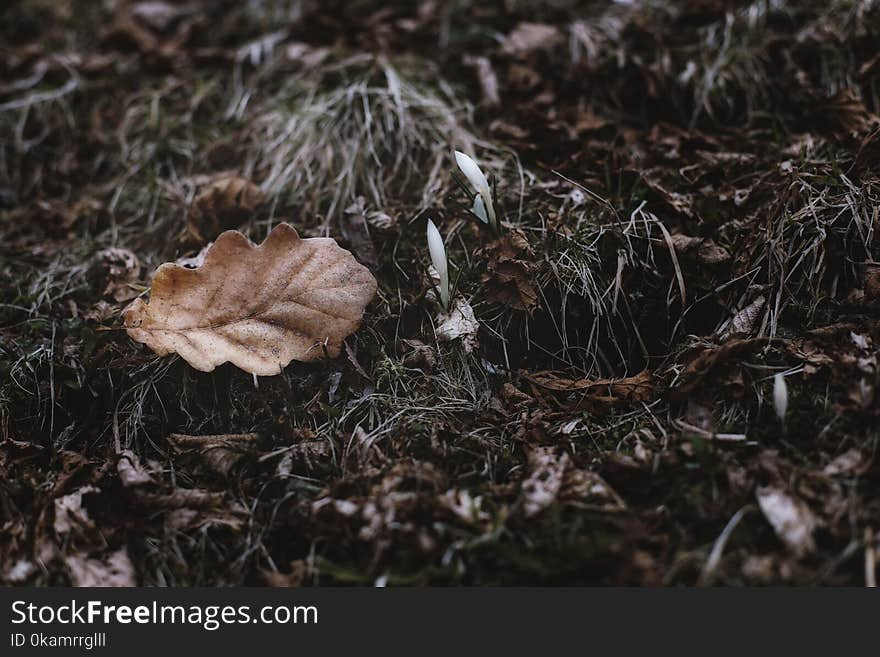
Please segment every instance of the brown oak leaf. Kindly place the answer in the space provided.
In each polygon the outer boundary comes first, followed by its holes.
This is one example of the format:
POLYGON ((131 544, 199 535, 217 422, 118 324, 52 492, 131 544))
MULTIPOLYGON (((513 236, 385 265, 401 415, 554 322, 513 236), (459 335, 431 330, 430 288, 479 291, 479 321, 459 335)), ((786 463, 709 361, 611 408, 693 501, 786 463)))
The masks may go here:
POLYGON ((365 308, 377 291, 377 282, 371 273, 331 238, 301 239, 289 224, 278 224, 261 245, 255 245, 238 231, 225 231, 208 250, 203 265, 190 269, 170 262, 159 266, 153 278, 149 304, 138 298, 124 311, 125 328, 132 339, 145 344, 160 356, 176 352, 197 370, 210 371, 227 361, 254 375, 267 376, 278 374, 291 360, 307 362, 324 356, 337 357, 344 339, 358 328, 365 308))

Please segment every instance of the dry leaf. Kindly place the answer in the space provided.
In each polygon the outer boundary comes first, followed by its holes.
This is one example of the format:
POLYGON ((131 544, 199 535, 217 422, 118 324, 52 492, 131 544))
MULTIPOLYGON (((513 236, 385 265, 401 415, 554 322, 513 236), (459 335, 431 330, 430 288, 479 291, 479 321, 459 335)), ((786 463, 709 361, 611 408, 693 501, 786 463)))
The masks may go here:
POLYGON ((85 554, 81 553, 68 556, 65 561, 69 569, 73 585, 77 587, 127 587, 138 586, 133 566, 125 547, 102 558, 90 558, 85 554))
POLYGON ((751 334, 753 331, 764 307, 766 300, 764 296, 760 295, 757 299, 741 310, 733 317, 728 328, 723 337, 726 339, 736 334, 751 334))
POLYGON ((528 459, 531 471, 530 475, 522 484, 521 490, 524 496, 524 504, 523 509, 526 517, 532 517, 552 505, 556 500, 563 483, 563 478, 570 461, 568 455, 564 453, 559 457, 555 454, 555 448, 549 447, 536 447, 529 452, 528 459))
POLYGON ((576 468, 568 453, 558 453, 556 447, 533 447, 528 453, 530 475, 522 484, 521 488, 524 498, 524 514, 529 518, 558 502, 582 507, 587 504, 596 505, 603 510, 613 511, 625 508, 625 504, 622 499, 601 476, 596 473, 576 468))
POLYGON ((503 44, 503 49, 505 53, 513 55, 526 55, 535 51, 551 49, 563 41, 562 35, 555 26, 547 24, 527 22, 521 22, 506 37, 503 44))
POLYGON ((500 391, 502 399, 515 408, 522 408, 527 407, 536 403, 535 399, 529 395, 515 387, 511 382, 505 382, 500 391))
POLYGON ((484 522, 490 519, 489 514, 482 510, 482 496, 472 497, 469 491, 461 489, 453 488, 442 495, 438 496, 437 500, 440 506, 448 510, 460 520, 471 525, 484 522))
POLYGON ((379 210, 371 210, 366 213, 366 219, 369 225, 379 230, 387 231, 394 227, 397 223, 397 218, 391 216, 386 213, 379 210))
POLYGON ((531 313, 538 306, 538 294, 534 284, 534 253, 522 231, 512 227, 507 233, 493 241, 478 252, 487 261, 487 271, 482 278, 482 282, 487 288, 492 298, 512 308, 525 310, 531 313))
POLYGON ((402 359, 403 364, 409 367, 424 368, 430 371, 436 364, 436 356, 433 348, 420 340, 412 339, 403 339, 400 344, 406 349, 402 359))
POLYGON ((763 338, 731 338, 721 346, 701 347, 682 373, 681 381, 675 392, 676 396, 684 398, 703 386, 708 377, 714 376, 726 366, 732 363, 736 365, 760 347, 772 343, 773 339, 763 338))
POLYGON ((855 473, 858 474, 864 468, 866 460, 860 450, 853 448, 841 454, 826 465, 822 471, 824 475, 831 477, 842 476, 850 476, 855 473))
POLYGON ((292 359, 307 362, 320 358, 325 352, 333 358, 339 354, 343 340, 357 329, 367 304, 374 296, 378 285, 370 272, 330 238, 301 239, 289 224, 278 224, 263 244, 256 246, 238 231, 224 232, 210 248, 202 266, 191 270, 169 262, 160 266, 153 277, 150 303, 137 299, 123 313, 128 334, 160 355, 177 353, 197 370, 210 371, 227 361, 250 373, 265 376, 278 374, 292 359))
POLYGON ((89 517, 87 510, 82 505, 83 494, 99 492, 99 489, 93 486, 84 486, 69 494, 55 499, 54 504, 55 509, 54 526, 55 533, 59 535, 68 533, 75 530, 83 531, 94 529, 95 525, 89 517))
MULTIPOLYGON (((646 175, 642 179, 645 184, 653 194, 658 202, 673 212, 677 213, 689 218, 694 218, 693 201, 693 195, 669 191, 658 179, 651 175, 646 175)), ((683 235, 684 240, 695 239, 699 240, 701 238, 691 238, 683 235)), ((677 244, 673 243, 676 249, 680 246, 677 244)))
POLYGON ((141 464, 138 457, 130 450, 125 450, 119 455, 119 459, 117 463, 117 471, 124 487, 129 488, 153 483, 152 477, 148 473, 141 464))
POLYGON ((151 1, 139 2, 132 6, 131 10, 131 14, 136 18, 151 28, 160 31, 164 31, 178 18, 192 14, 196 11, 194 5, 176 5, 166 2, 153 0, 151 1))
POLYGON ((258 440, 258 435, 253 433, 247 434, 235 434, 194 436, 179 434, 171 434, 168 439, 178 450, 196 452, 206 467, 222 477, 227 478, 234 467, 258 440))
POLYGON ((780 489, 769 487, 761 487, 755 492, 761 510, 779 538, 795 555, 799 557, 814 551, 816 546, 813 535, 817 522, 812 512, 804 502, 780 489))
POLYGON ((139 493, 137 497, 146 506, 156 509, 175 509, 188 508, 196 510, 206 510, 225 505, 225 494, 221 492, 213 492, 200 489, 193 489, 175 488, 171 493, 139 493))
POLYGON ((104 286, 102 296, 112 299, 117 302, 130 301, 139 295, 141 291, 137 286, 140 276, 141 264, 136 255, 126 248, 111 247, 97 252, 94 259, 93 269, 104 286))
POLYGON ((37 572, 38 568, 33 562, 26 559, 19 559, 5 572, 0 580, 8 584, 23 584, 33 575, 37 572))
POLYGON ((276 475, 283 478, 288 477, 293 473, 294 463, 300 463, 310 470, 319 462, 327 462, 331 454, 329 442, 322 440, 312 440, 292 444, 286 451, 276 468, 276 475))
POLYGON ((878 124, 878 117, 870 111, 862 99, 857 96, 851 89, 846 89, 833 96, 824 98, 817 98, 814 107, 818 116, 832 131, 841 136, 860 136, 869 134, 878 124))
POLYGON ((466 353, 471 353, 477 345, 477 335, 479 324, 470 305, 463 298, 457 298, 453 304, 453 308, 447 313, 439 313, 436 318, 436 336, 439 341, 444 342, 460 339, 462 347, 466 353))
POLYGON ((171 493, 148 493, 135 488, 137 502, 152 512, 165 511, 164 518, 167 527, 178 530, 188 530, 211 526, 228 528, 233 531, 240 531, 248 512, 237 502, 228 500, 224 492, 212 492, 199 489, 191 489, 175 488, 171 493))
POLYGON ((190 237, 196 242, 201 243, 212 240, 224 230, 237 227, 255 211, 264 201, 264 196, 260 188, 247 179, 237 176, 225 176, 214 181, 202 189, 194 201, 187 218, 187 230, 190 237))
POLYGON ((597 504, 604 510, 618 510, 626 508, 626 504, 617 492, 597 473, 587 470, 572 468, 566 474, 559 496, 561 500, 575 502, 597 504))
POLYGON ((718 265, 728 262, 731 258, 730 254, 727 250, 710 239, 690 236, 679 233, 671 236, 672 241, 676 251, 678 254, 692 258, 705 265, 718 265))
POLYGON ((339 228, 344 241, 348 244, 361 263, 373 270, 378 268, 378 256, 369 231, 367 222, 365 201, 363 197, 358 197, 345 211, 339 221, 339 228))
POLYGON ((291 572, 287 574, 275 571, 263 570, 261 572, 267 585, 273 587, 296 587, 301 586, 308 572, 308 565, 303 559, 291 561, 291 572))
POLYGON ((108 302, 103 300, 99 300, 90 308, 82 313, 83 318, 100 324, 105 322, 118 314, 119 310, 117 306, 108 302))
POLYGON ((165 526, 176 531, 195 530, 211 527, 227 529, 232 532, 242 532, 247 515, 243 508, 238 507, 233 511, 228 512, 222 509, 203 511, 187 508, 175 509, 165 516, 165 526))
POLYGON ((527 379, 540 388, 557 393, 578 393, 580 397, 570 410, 588 410, 592 412, 598 412, 627 403, 650 401, 654 394, 653 375, 648 369, 636 375, 620 379, 572 379, 551 371, 542 371, 526 374, 527 379))

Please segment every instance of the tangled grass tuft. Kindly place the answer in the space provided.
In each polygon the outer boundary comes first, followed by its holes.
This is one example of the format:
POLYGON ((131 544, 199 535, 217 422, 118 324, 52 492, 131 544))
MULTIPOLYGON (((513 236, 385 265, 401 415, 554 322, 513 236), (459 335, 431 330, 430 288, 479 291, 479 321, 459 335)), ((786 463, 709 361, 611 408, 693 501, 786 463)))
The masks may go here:
POLYGON ((309 213, 320 212, 329 220, 336 217, 360 194, 374 207, 385 207, 390 199, 409 205, 416 212, 430 207, 449 185, 448 169, 453 147, 479 152, 489 168, 501 176, 516 157, 476 137, 468 128, 472 108, 458 99, 449 84, 420 68, 403 69, 371 56, 357 56, 324 66, 285 83, 265 101, 248 111, 251 117, 249 168, 261 173, 263 190, 287 205, 296 206, 309 213))

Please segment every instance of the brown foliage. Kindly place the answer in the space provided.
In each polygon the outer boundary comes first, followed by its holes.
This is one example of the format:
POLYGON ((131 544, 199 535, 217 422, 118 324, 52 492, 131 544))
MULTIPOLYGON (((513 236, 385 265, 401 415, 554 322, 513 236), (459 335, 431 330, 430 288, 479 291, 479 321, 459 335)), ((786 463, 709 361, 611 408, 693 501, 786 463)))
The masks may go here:
POLYGON ((264 202, 264 196, 260 188, 247 179, 237 176, 226 176, 215 180, 203 188, 196 197, 187 217, 187 237, 198 244, 212 240, 225 230, 236 228, 264 202))
POLYGON ((376 292, 377 284, 372 274, 330 238, 301 239, 289 224, 279 224, 260 246, 253 245, 241 232, 229 231, 221 235, 208 251, 203 265, 191 270, 169 262, 160 266, 153 278, 150 303, 137 299, 124 311, 125 325, 131 338, 145 344, 161 356, 176 352, 195 368, 208 372, 227 361, 248 372, 263 376, 278 374, 291 360, 312 361, 324 355, 338 356, 343 340, 358 328, 364 309, 376 292))

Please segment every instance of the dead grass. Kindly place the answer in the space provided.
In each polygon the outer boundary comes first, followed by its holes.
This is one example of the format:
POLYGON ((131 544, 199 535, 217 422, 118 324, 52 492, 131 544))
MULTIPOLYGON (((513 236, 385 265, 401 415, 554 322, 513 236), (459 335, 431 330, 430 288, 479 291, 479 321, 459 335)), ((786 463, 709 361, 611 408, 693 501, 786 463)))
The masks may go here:
POLYGON ((453 148, 480 153, 481 160, 500 177, 516 156, 476 137, 468 128, 474 108, 457 99, 451 87, 425 61, 401 62, 402 66, 369 55, 355 55, 317 68, 284 84, 266 101, 247 111, 251 145, 246 170, 260 173, 263 189, 284 204, 296 207, 306 214, 320 213, 329 220, 334 219, 361 194, 374 208, 386 208, 391 200, 415 214, 434 206, 450 187, 449 168, 453 148))

